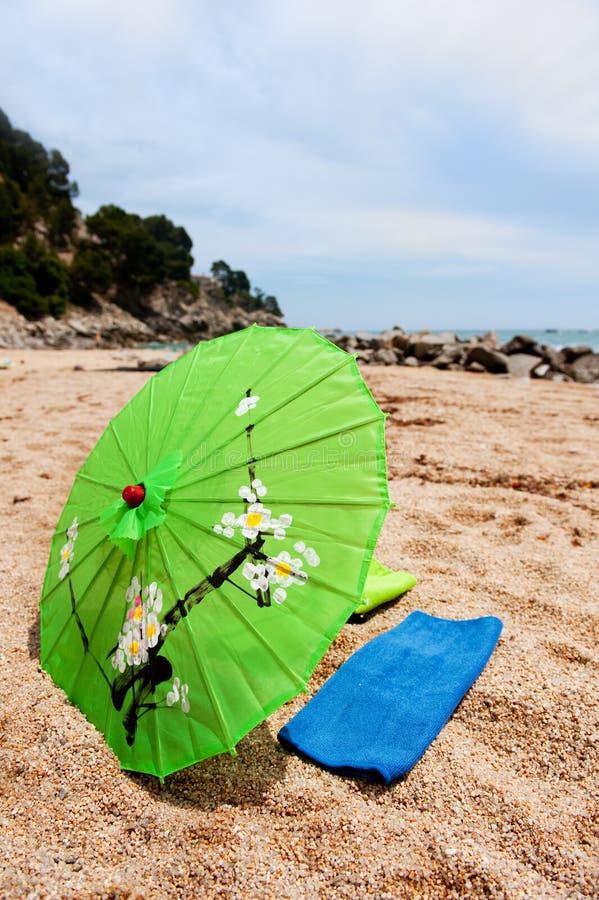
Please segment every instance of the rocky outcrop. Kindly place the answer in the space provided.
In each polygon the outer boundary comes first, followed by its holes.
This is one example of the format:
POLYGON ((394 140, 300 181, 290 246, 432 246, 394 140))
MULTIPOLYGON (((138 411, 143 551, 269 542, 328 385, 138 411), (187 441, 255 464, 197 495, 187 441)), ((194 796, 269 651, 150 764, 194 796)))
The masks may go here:
POLYGON ((237 306, 232 306, 220 299, 211 278, 198 277, 198 298, 174 283, 155 288, 151 293, 140 297, 132 293, 126 295, 113 293, 104 298, 96 297, 92 309, 70 305, 64 316, 58 319, 47 317, 32 321, 26 319, 11 306, 0 300, 0 347, 61 348, 85 348, 98 345, 107 348, 128 347, 155 341, 165 343, 178 341, 190 344, 244 328, 254 323, 279 326, 284 324, 280 318, 262 310, 249 312, 237 306))
POLYGON ((465 370, 475 373, 489 373, 563 381, 575 381, 585 383, 599 383, 599 355, 588 346, 565 347, 560 351, 538 342, 528 335, 517 335, 501 346, 495 333, 490 332, 464 341, 451 332, 433 334, 429 332, 407 333, 398 326, 376 335, 361 331, 352 335, 335 333, 326 335, 340 347, 356 355, 361 364, 373 364, 417 366, 430 365, 440 369, 465 370))

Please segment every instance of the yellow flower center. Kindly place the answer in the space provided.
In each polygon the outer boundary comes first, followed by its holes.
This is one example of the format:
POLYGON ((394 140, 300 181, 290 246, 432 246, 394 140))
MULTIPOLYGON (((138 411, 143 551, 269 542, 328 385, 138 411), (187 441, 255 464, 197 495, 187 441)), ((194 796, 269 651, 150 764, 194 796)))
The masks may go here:
POLYGON ((246 522, 249 527, 253 528, 258 527, 263 517, 262 514, 255 512, 248 514, 246 522))
POLYGON ((291 566, 284 562, 278 561, 276 567, 276 575, 279 577, 287 577, 292 574, 292 570, 291 566))
POLYGON ((62 551, 61 556, 62 561, 65 562, 69 559, 70 553, 69 547, 65 547, 62 551))
POLYGON ((147 631, 148 637, 149 639, 153 638, 156 634, 156 628, 154 624, 150 623, 148 626, 147 631))
POLYGON ((133 656, 137 655, 139 649, 139 645, 138 641, 134 640, 130 642, 129 650, 131 655, 133 656))
POLYGON ((143 613, 142 607, 138 606, 137 608, 136 606, 134 613, 133 618, 139 621, 142 617, 143 613))

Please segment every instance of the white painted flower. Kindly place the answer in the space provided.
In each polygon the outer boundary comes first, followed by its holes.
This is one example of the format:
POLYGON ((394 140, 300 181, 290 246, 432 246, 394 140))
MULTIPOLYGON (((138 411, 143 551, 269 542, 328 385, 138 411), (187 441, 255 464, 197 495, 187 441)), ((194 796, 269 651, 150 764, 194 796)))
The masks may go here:
POLYGON ((126 661, 128 666, 139 665, 143 662, 147 661, 147 650, 144 645, 140 628, 136 627, 132 627, 123 637, 122 645, 121 649, 123 650, 126 661))
POLYGON ((246 514, 240 517, 240 523, 242 526, 242 533, 244 537, 251 539, 255 539, 259 533, 267 531, 270 525, 271 517, 271 511, 263 507, 262 503, 258 502, 250 505, 246 514))
POLYGON ((59 571, 59 577, 62 581, 69 573, 70 569, 70 565, 74 556, 74 544, 72 540, 68 540, 66 544, 64 544, 60 551, 60 557, 61 567, 59 571))
POLYGON ((236 416, 241 416, 245 414, 256 407, 257 404, 260 399, 260 397, 256 395, 253 395, 249 397, 243 397, 238 406, 235 412, 236 416))
POLYGON ((299 553, 303 553, 306 547, 305 543, 303 541, 299 541, 294 544, 294 549, 299 553))
POLYGON ((125 653, 123 647, 119 646, 115 654, 112 658, 111 662, 114 669, 118 669, 120 673, 124 673, 126 666, 125 653))
POLYGON ((149 648, 153 648, 157 645, 161 632, 161 627, 155 614, 149 613, 144 623, 143 636, 149 648))
POLYGON ((301 571, 302 565, 302 561, 298 558, 293 559, 287 551, 282 551, 278 556, 269 558, 268 563, 269 581, 284 588, 286 588, 293 584, 304 585, 308 579, 307 574, 301 571))
POLYGON ((218 534, 221 534, 228 538, 233 537, 235 532, 235 526, 241 524, 240 519, 237 518, 233 512, 227 512, 222 516, 221 523, 213 526, 213 531, 218 534))
POLYGON ((264 497, 267 493, 267 489, 260 479, 254 479, 251 484, 251 487, 254 489, 255 493, 258 497, 264 497))
POLYGON ((245 485, 244 485, 239 488, 238 495, 245 501, 251 503, 255 503, 257 499, 256 494, 252 492, 251 488, 245 485))
POLYGON ((180 683, 180 679, 176 676, 173 681, 173 689, 167 693, 166 698, 166 704, 170 707, 180 700, 180 695, 179 689, 180 683))
POLYGON ((72 561, 74 557, 74 545, 78 535, 78 520, 76 516, 66 531, 67 541, 61 548, 60 553, 60 560, 61 566, 59 572, 59 577, 62 581, 69 574, 72 561))
POLYGON ((166 634, 167 626, 159 622, 158 616, 162 610, 163 594, 156 582, 152 582, 143 589, 143 599, 140 580, 135 575, 126 591, 128 606, 123 624, 117 640, 118 647, 111 660, 113 667, 123 673, 126 665, 133 666, 147 662, 149 657, 148 650, 156 646, 160 638, 166 634))
POLYGON ((180 678, 176 677, 173 680, 173 689, 166 694, 166 703, 168 707, 171 707, 178 702, 181 701, 181 706, 184 713, 188 713, 190 709, 190 706, 188 698, 188 691, 189 689, 187 684, 181 684, 180 678))
POLYGON ((128 603, 132 604, 137 596, 140 595, 141 587, 138 577, 134 575, 126 592, 126 598, 128 603))
POLYGON ((306 561, 310 566, 315 567, 320 564, 320 559, 314 548, 308 546, 303 553, 303 555, 306 561))
POLYGON ((247 562, 242 570, 242 575, 249 582, 252 589, 266 591, 269 586, 269 579, 266 567, 264 564, 256 564, 249 562, 247 562))
POLYGON ((146 599, 148 612, 152 612, 153 614, 157 615, 161 612, 163 595, 161 589, 159 589, 156 582, 153 582, 144 589, 144 595, 146 599))
POLYGON ((284 588, 278 587, 274 592, 272 596, 275 602, 280 605, 284 602, 287 596, 287 592, 284 588))
POLYGON ((286 529, 292 524, 292 516, 287 514, 283 514, 276 519, 271 519, 271 525, 273 529, 273 535, 278 540, 283 540, 286 536, 286 529))
POLYGON ((182 711, 187 714, 190 710, 190 704, 188 698, 188 693, 189 689, 187 684, 181 684, 181 703, 182 711))

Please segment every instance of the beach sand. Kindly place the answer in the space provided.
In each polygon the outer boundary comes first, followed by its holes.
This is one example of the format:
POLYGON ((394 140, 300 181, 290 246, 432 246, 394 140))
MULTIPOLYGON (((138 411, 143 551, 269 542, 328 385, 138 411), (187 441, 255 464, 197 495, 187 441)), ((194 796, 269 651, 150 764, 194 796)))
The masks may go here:
POLYGON ((387 413, 390 489, 397 507, 389 513, 376 553, 383 563, 415 573, 419 584, 404 598, 343 629, 310 680, 313 692, 363 643, 401 622, 413 609, 457 619, 492 614, 503 619, 504 631, 490 662, 442 732, 409 775, 391 788, 332 775, 281 749, 276 732, 306 700, 305 695, 287 704, 240 742, 238 758, 214 757, 165 780, 123 773, 102 738, 39 667, 39 599, 51 536, 76 472, 115 413, 147 381, 148 373, 109 371, 122 362, 107 351, 3 351, 14 363, 0 374, 0 471, 2 520, 0 654, 3 676, 0 688, 0 897, 5 898, 296 898, 592 897, 599 883, 599 805, 598 594, 599 388, 403 367, 365 368, 364 375, 387 413))

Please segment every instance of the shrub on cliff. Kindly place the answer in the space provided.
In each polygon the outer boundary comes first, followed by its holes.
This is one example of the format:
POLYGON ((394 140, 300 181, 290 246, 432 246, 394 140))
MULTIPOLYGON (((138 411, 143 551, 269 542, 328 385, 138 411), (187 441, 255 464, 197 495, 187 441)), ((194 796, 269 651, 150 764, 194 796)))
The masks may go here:
POLYGON ((23 250, 8 246, 0 247, 0 297, 14 305, 21 313, 29 318, 36 318, 46 315, 58 316, 64 311, 68 298, 69 278, 68 271, 58 257, 45 251, 43 247, 32 238, 25 242, 23 250))
POLYGON ((87 217, 85 226, 96 239, 98 248, 102 250, 111 269, 114 281, 122 285, 150 288, 168 278, 184 282, 189 281, 193 259, 190 253, 192 241, 182 227, 178 227, 162 214, 143 219, 136 214, 129 213, 114 204, 101 207, 95 214, 87 217))
POLYGON ((59 245, 72 234, 75 218, 75 212, 71 200, 79 194, 77 184, 69 180, 69 166, 59 150, 48 151, 26 132, 13 128, 6 114, 0 109, 0 229, 0 242, 11 242, 30 231, 40 219, 49 223, 49 228, 59 245))
POLYGON ((264 310, 278 316, 283 316, 275 296, 267 295, 259 288, 254 288, 254 294, 251 293, 251 284, 245 272, 241 270, 234 270, 223 260, 213 261, 211 268, 211 273, 214 279, 219 283, 225 300, 232 305, 235 304, 248 311, 264 310))

